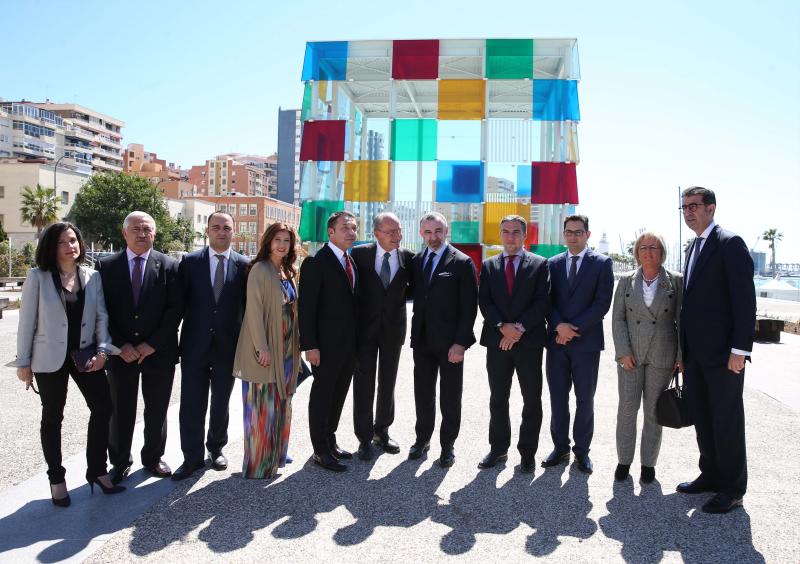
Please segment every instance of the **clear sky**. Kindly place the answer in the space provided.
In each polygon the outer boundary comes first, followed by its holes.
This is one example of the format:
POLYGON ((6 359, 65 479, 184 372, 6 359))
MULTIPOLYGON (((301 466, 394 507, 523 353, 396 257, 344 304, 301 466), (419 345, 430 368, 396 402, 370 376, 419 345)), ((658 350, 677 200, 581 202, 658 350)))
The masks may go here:
POLYGON ((138 142, 161 157, 187 167, 224 152, 269 154, 277 150, 277 107, 296 108, 302 100, 301 72, 305 41, 416 38, 578 37, 582 79, 579 90, 581 104, 579 186, 582 212, 590 216, 594 245, 605 231, 615 252, 643 226, 663 232, 668 241, 678 241, 677 189, 695 184, 713 188, 718 196, 717 222, 741 235, 749 246, 766 252, 767 244, 756 239, 765 229, 776 227, 785 235, 777 250, 778 262, 800 262, 800 2, 795 0, 630 2, 499 0, 482 2, 438 0, 368 1, 163 1, 111 2, 107 1, 3 0, 3 55, 0 59, 0 98, 75 102, 126 121, 125 142, 138 142))

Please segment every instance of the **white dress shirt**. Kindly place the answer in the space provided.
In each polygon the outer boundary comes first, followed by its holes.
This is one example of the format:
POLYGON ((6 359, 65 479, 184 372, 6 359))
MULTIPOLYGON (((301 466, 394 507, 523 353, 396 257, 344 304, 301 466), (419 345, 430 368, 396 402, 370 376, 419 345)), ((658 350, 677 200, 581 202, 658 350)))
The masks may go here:
POLYGON ((642 274, 642 281, 643 299, 645 304, 648 308, 651 307, 656 295, 658 284, 658 277, 652 282, 648 285, 644 278, 644 274, 642 274))
POLYGON ((376 243, 375 271, 380 276, 385 252, 390 252, 389 262, 390 270, 390 281, 393 279, 399 269, 398 249, 393 249, 390 251, 383 249, 379 243, 376 243))
POLYGON ((130 248, 126 248, 126 252, 128 261, 129 268, 129 272, 132 282, 133 280, 133 274, 135 266, 135 262, 134 260, 137 256, 141 256, 144 259, 141 265, 141 275, 142 279, 141 281, 143 285, 143 281, 145 268, 151 249, 140 255, 136 255, 130 248))
POLYGON ((568 249, 567 254, 566 266, 567 276, 569 276, 569 272, 571 268, 572 256, 578 257, 577 261, 576 270, 576 276, 579 271, 582 264, 582 262, 588 251, 588 247, 585 247, 581 252, 574 256, 568 249))
POLYGON ((209 246, 208 248, 209 254, 210 278, 212 287, 213 289, 217 266, 219 259, 214 255, 219 254, 224 255, 224 275, 223 280, 227 279, 228 269, 230 258, 231 250, 230 246, 225 252, 218 252, 209 246))
POLYGON ((449 244, 445 242, 439 249, 435 251, 428 247, 426 249, 423 262, 423 272, 424 272, 429 259, 429 255, 432 251, 436 253, 433 258, 433 262, 431 270, 431 278, 436 270, 438 263, 447 250, 449 244))
MULTIPOLYGON (((515 256, 520 257, 516 259, 513 262, 515 274, 517 273, 521 262, 522 262, 522 257, 524 257, 524 249, 521 249, 515 256)), ((503 258, 503 264, 505 265, 508 260, 509 254, 504 251, 502 254, 503 258)))

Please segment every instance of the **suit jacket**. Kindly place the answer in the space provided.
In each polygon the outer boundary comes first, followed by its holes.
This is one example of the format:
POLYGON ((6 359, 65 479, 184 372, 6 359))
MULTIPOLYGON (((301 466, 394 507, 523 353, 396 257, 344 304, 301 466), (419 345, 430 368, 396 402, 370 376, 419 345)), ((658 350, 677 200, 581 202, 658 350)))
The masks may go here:
POLYGON ((127 342, 135 346, 145 341, 157 351, 146 358, 141 365, 143 369, 162 369, 178 363, 178 346, 177 331, 182 309, 181 291, 177 260, 152 249, 144 268, 143 282, 138 305, 134 306, 130 271, 125 249, 113 255, 102 259, 95 264, 101 274, 104 291, 108 297, 109 330, 113 344, 119 348, 127 342))
MULTIPOLYGON (((17 354, 16 367, 30 367, 36 373, 54 372, 60 369, 66 359, 67 349, 68 322, 64 297, 56 286, 51 272, 33 268, 28 272, 22 291, 17 340, 17 354)), ((82 265, 78 270, 81 286, 84 290, 84 306, 81 320, 80 349, 95 345, 111 354, 118 354, 119 350, 111 342, 108 330, 108 318, 100 274, 82 265)))
POLYGON ((548 320, 548 348, 565 346, 577 351, 592 352, 604 350, 604 338, 602 322, 611 305, 614 282, 612 259, 588 249, 581 263, 574 289, 570 291, 567 279, 567 259, 568 251, 551 258, 548 262, 551 286, 551 308, 548 320), (580 336, 575 338, 566 345, 558 345, 555 341, 556 333, 555 328, 564 321, 578 327, 580 336))
POLYGON ((640 268, 627 274, 619 280, 614 299, 612 317, 616 361, 623 356, 633 356, 637 365, 649 364, 657 368, 672 368, 676 362, 682 361, 682 356, 678 333, 678 319, 682 301, 683 289, 683 278, 681 274, 663 269, 658 275, 656 293, 650 308, 645 304, 642 286, 642 270, 640 268))
POLYGON ((351 287, 345 271, 335 254, 326 243, 313 257, 304 258, 301 266, 299 282, 299 309, 300 349, 305 351, 319 348, 323 360, 354 354, 356 341, 357 323, 357 294, 359 290, 359 277, 357 267, 354 263, 355 289, 351 287))
POLYGON ((680 318, 681 342, 684 353, 706 365, 726 364, 732 348, 748 351, 752 351, 755 327, 756 303, 753 279, 754 269, 753 262, 746 245, 740 237, 715 225, 696 260, 684 293, 680 318))
POLYGON ((407 249, 398 249, 397 253, 399 268, 386 289, 375 269, 376 254, 379 250, 376 242, 353 247, 351 254, 361 276, 358 297, 358 337, 361 341, 366 338, 375 339, 379 334, 402 343, 405 338, 407 321, 406 301, 411 298, 411 262, 415 253, 407 249))
POLYGON ((445 351, 455 343, 468 348, 476 341, 473 328, 477 312, 477 280, 473 260, 448 243, 446 251, 440 259, 431 276, 430 284, 425 280, 423 272, 427 249, 414 256, 411 264, 413 279, 413 293, 414 297, 412 322, 411 343, 412 348, 424 342, 434 350, 445 351))
POLYGON ((209 246, 201 250, 185 255, 179 265, 179 274, 182 292, 183 322, 180 338, 180 351, 182 363, 190 365, 194 362, 207 362, 211 353, 216 362, 220 363, 226 373, 230 372, 244 313, 246 291, 248 258, 231 250, 225 281, 219 301, 215 303, 210 271, 209 246))
POLYGON ((506 261, 501 254, 484 261, 481 269, 479 291, 479 304, 484 320, 480 344, 487 347, 499 347, 502 335, 496 327, 497 323, 520 323, 527 329, 515 347, 525 348, 542 347, 546 344, 545 321, 549 304, 550 285, 547 268, 547 259, 529 252, 525 251, 517 268, 512 294, 508 294, 505 272, 506 261))

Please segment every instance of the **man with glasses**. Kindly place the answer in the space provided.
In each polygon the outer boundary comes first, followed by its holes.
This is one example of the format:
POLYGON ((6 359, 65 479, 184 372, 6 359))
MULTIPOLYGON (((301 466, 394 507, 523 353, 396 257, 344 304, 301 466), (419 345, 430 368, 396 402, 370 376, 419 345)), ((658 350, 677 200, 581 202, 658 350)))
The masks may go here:
POLYGON ((686 396, 693 416, 700 456, 700 476, 693 481, 679 484, 677 491, 689 494, 708 492, 717 493, 701 507, 707 513, 724 513, 742 505, 747 483, 743 393, 745 360, 750 356, 754 337, 756 305, 753 277, 754 265, 746 245, 740 237, 719 227, 714 221, 716 202, 714 191, 700 187, 690 187, 683 191, 681 208, 685 223, 698 236, 688 250, 684 278, 684 294, 680 320, 681 341, 684 359, 686 396))
POLYGON ((392 454, 400 453, 399 445, 389 436, 389 429, 394 419, 394 390, 402 345, 406 335, 406 302, 410 295, 410 265, 414 253, 407 249, 401 249, 402 231, 399 218, 391 212, 382 212, 373 217, 373 229, 376 242, 354 247, 351 252, 352 259, 362 276, 358 303, 357 365, 354 373, 353 390, 354 430, 359 442, 358 455, 361 460, 371 460, 374 456, 373 442, 385 452, 392 454), (375 400, 377 368, 377 403, 375 400))
POLYGON ((609 258, 588 249, 587 244, 590 234, 588 217, 581 215, 571 215, 564 222, 564 237, 568 251, 552 258, 548 263, 551 286, 551 309, 548 319, 548 335, 546 373, 551 403, 551 435, 555 448, 542 463, 543 468, 570 461, 569 419, 569 392, 574 385, 576 400, 576 412, 573 426, 574 452, 578 467, 583 473, 592 474, 593 468, 589 453, 594 427, 594 413, 593 400, 597 384, 600 354, 604 347, 604 339, 602 322, 611 305, 614 281, 612 263, 609 258))

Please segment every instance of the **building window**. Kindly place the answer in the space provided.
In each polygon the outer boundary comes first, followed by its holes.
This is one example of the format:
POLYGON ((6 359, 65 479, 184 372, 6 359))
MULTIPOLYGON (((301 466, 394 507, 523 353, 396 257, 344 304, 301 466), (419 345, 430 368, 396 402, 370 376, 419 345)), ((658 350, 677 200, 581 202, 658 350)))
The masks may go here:
POLYGON ((248 213, 248 205, 246 204, 240 204, 239 207, 239 215, 242 216, 246 216, 248 213))
POLYGON ((227 164, 228 163, 224 161, 223 163, 222 161, 222 167, 225 168, 226 168, 227 164))
POLYGON ((256 216, 257 214, 257 205, 255 204, 250 204, 249 207, 249 215, 252 216, 256 216))
POLYGON ((214 180, 212 177, 209 181, 209 185, 212 186, 214 185, 214 180))
POLYGON ((250 242, 249 245, 249 253, 250 255, 254 255, 257 253, 257 249, 256 244, 255 242, 250 242))
POLYGON ((227 212, 227 208, 226 204, 218 204, 217 206, 217 210, 221 212, 227 212))
POLYGON ((225 178, 222 178, 222 185, 226 185, 227 182, 225 178))
POLYGON ((133 151, 129 151, 129 157, 133 157, 135 156, 133 151))
POLYGON ((0 214, 0 227, 4 226, 5 221, 4 220, 4 214, 0 214))
POLYGON ((0 198, 4 198, 5 194, 5 188, 4 186, 0 186, 0 198))
POLYGON ((62 191, 61 196, 61 201, 62 205, 68 205, 69 203, 69 193, 66 191, 62 191))
POLYGON ((197 214, 197 223, 201 223, 202 219, 201 218, 201 214, 197 214))

